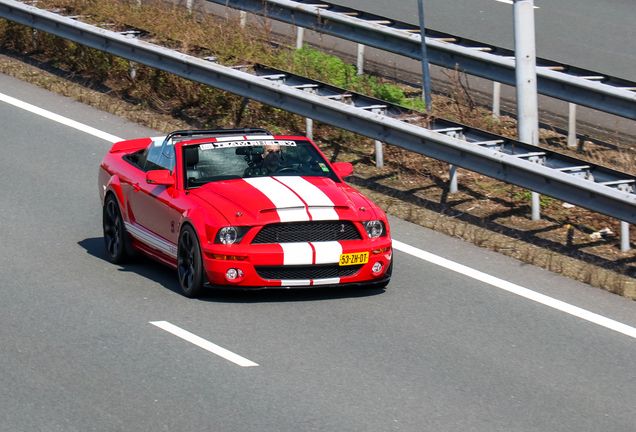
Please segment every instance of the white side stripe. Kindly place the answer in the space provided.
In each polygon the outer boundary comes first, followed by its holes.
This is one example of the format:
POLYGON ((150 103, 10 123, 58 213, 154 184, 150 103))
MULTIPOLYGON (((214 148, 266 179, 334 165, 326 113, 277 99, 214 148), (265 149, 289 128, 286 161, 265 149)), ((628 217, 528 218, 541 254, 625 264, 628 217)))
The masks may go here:
POLYGON ((174 244, 158 236, 136 224, 127 222, 124 222, 127 231, 134 237, 141 242, 155 249, 157 249, 169 256, 176 258, 177 256, 177 246, 174 244))

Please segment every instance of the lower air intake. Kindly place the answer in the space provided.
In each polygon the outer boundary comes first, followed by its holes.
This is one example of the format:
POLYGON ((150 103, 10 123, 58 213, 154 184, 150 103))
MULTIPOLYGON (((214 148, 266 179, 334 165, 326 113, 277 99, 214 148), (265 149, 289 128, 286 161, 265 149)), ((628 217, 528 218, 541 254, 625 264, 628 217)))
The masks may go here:
POLYGON ((271 280, 294 279, 312 279, 335 278, 340 278, 355 275, 362 267, 362 265, 354 266, 340 266, 339 265, 328 265, 287 266, 255 266, 256 273, 263 279, 271 280))

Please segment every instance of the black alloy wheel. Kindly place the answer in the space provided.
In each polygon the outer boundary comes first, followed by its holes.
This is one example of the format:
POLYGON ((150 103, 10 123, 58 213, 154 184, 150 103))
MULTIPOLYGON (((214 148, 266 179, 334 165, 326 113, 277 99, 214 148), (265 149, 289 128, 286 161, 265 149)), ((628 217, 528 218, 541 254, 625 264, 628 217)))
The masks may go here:
POLYGON ((203 288, 203 270, 201 252, 197 236, 192 227, 187 224, 183 229, 179 239, 177 259, 177 267, 179 280, 182 291, 185 296, 191 298, 197 297, 201 292, 203 288))
POLYGON ((122 216, 120 211, 118 202, 113 195, 109 195, 106 199, 103 209, 103 231, 105 244, 107 251, 109 260, 113 263, 122 263, 128 258, 127 247, 128 240, 122 216))

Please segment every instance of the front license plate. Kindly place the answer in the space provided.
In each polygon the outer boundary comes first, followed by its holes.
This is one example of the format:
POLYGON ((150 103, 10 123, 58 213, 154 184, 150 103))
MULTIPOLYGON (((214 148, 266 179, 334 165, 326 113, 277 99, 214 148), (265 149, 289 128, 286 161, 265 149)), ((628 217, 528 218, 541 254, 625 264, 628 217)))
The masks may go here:
POLYGON ((364 264, 368 262, 369 258, 369 252, 364 252, 360 253, 341 254, 339 264, 340 266, 364 264))

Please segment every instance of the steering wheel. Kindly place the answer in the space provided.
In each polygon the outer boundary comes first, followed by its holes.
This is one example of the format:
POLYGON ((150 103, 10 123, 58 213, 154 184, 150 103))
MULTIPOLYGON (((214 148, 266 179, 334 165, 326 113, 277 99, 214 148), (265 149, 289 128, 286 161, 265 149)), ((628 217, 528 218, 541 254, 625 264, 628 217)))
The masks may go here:
POLYGON ((276 169, 276 173, 291 172, 298 173, 302 173, 302 171, 296 166, 291 166, 287 167, 284 167, 277 170, 276 169))

